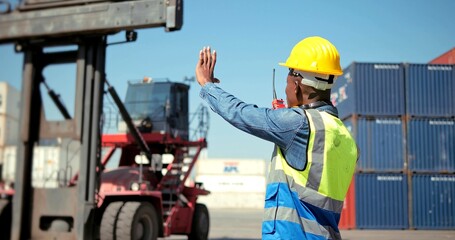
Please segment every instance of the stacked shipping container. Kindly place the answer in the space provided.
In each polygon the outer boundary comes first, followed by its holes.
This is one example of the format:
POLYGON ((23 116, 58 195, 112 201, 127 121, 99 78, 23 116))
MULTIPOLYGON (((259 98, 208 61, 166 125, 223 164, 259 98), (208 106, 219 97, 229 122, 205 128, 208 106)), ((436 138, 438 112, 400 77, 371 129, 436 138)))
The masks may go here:
POLYGON ((403 119, 405 112, 405 85, 403 79, 405 69, 402 63, 353 63, 344 70, 344 75, 338 78, 332 90, 332 102, 338 108, 339 116, 354 136, 360 150, 360 155, 355 176, 355 181, 351 184, 354 194, 348 195, 345 200, 352 209, 343 209, 356 217, 343 214, 339 226, 342 229, 354 228, 343 224, 346 218, 355 218, 355 228, 408 228, 407 213, 407 195, 406 178, 403 174, 406 167, 404 141, 403 135, 405 130, 405 125, 403 119), (399 218, 400 214, 407 214, 399 218))
MULTIPOLYGON (((32 167, 32 186, 37 187, 54 188, 68 183, 71 178, 79 169, 79 161, 75 160, 79 158, 80 146, 78 142, 71 139, 42 139, 34 148, 34 157, 32 167)), ((5 82, 0 82, 0 186, 7 188, 15 181, 15 173, 19 140, 19 136, 20 92, 5 82)))
MULTIPOLYGON (((455 91, 455 73, 452 65, 383 63, 353 63, 344 70, 344 75, 338 78, 332 90, 332 102, 338 109, 340 117, 355 137, 360 150, 360 155, 353 186, 355 199, 351 199, 353 194, 347 194, 345 208, 340 223, 340 229, 353 229, 352 223, 347 225, 347 218, 352 219, 354 214, 357 228, 397 229, 416 228, 455 228, 454 224, 444 220, 438 225, 434 219, 441 210, 455 217, 455 208, 449 209, 441 202, 430 202, 437 198, 417 194, 440 195, 440 199, 451 201, 455 187, 454 175, 440 175, 455 172, 455 99, 452 95, 455 91), (423 184, 437 185, 439 190, 432 188, 431 192, 416 191, 429 188, 423 184), (422 218, 428 219, 421 214, 432 212, 433 218, 426 223, 422 218), (422 209, 423 206, 431 206, 436 209, 422 209), (348 208, 355 205, 355 209, 348 208), (431 175, 418 175, 423 173, 431 175)), ((441 220, 446 218, 440 215, 441 220)))
MULTIPOLYGON (((47 146, 36 146, 34 149, 34 155, 32 167, 32 186, 38 188, 55 188, 61 186, 67 185, 71 179, 79 170, 79 162, 80 146, 78 142, 66 140, 57 145, 47 146)), ((15 181, 15 174, 17 154, 17 146, 7 146, 3 148, 3 159, 2 180, 8 185, 15 181)))
POLYGON ((454 65, 430 64, 407 64, 405 73, 407 118, 407 155, 410 184, 410 205, 411 213, 410 217, 413 229, 455 229, 455 209, 452 202, 455 196, 455 139, 455 72, 454 65))
POLYGON ((6 82, 0 82, 0 186, 3 178, 3 172, 5 168, 5 159, 4 155, 9 151, 5 150, 8 146, 16 145, 19 140, 19 128, 20 96, 20 92, 6 82))

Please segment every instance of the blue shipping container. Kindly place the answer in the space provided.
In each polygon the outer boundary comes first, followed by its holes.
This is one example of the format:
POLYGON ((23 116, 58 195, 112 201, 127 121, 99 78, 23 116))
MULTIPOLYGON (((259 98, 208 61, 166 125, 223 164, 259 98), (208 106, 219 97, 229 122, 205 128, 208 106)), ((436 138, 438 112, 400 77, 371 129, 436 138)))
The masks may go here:
POLYGON ((356 224, 358 229, 405 229, 409 228, 408 213, 408 198, 407 175, 402 174, 356 173, 355 180, 356 187, 355 191, 356 199, 356 224))
POLYGON ((405 114, 404 68, 402 64, 384 63, 359 63, 355 62, 346 68, 343 75, 336 80, 332 89, 331 99, 333 104, 338 108, 340 118, 344 119, 353 114, 373 116, 397 116, 405 114))
POLYGON ((412 197, 413 221, 413 227, 417 229, 455 229, 455 175, 429 174, 424 174, 420 175, 412 175, 412 186, 413 190, 412 197))
POLYGON ((360 171, 383 172, 402 172, 406 170, 405 155, 405 138, 403 121, 399 118, 392 118, 380 117, 374 118, 356 117, 352 117, 343 121, 347 128, 351 130, 361 153, 357 165, 357 170, 360 171))
POLYGON ((455 172, 455 120, 444 118, 412 118, 408 121, 407 132, 408 156, 409 170, 416 172, 455 172))
POLYGON ((455 100, 454 96, 455 90, 455 70, 454 65, 417 64, 405 64, 405 71, 406 97, 406 111, 408 115, 413 116, 438 117, 450 117, 455 116, 455 100))

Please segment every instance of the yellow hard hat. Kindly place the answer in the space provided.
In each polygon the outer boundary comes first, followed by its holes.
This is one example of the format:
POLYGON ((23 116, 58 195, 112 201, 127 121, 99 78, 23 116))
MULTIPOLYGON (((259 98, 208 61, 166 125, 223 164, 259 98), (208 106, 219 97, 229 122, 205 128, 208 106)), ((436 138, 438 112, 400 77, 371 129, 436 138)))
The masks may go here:
POLYGON ((334 45, 327 40, 321 37, 317 36, 312 36, 314 37, 309 37, 302 40, 294 46, 288 58, 285 63, 279 63, 279 65, 294 69, 299 70, 324 74, 328 74, 338 76, 343 74, 340 64, 340 59, 339 54, 337 50, 334 45))

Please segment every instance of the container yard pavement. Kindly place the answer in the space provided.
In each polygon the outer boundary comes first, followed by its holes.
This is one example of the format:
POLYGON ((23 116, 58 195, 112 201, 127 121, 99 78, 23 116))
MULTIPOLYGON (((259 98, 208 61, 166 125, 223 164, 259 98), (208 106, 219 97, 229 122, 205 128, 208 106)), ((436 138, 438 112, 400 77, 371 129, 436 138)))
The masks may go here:
MULTIPOLYGON (((261 238, 262 209, 209 209, 211 223, 209 237, 210 240, 254 240, 261 238)), ((455 239, 455 231, 445 230, 342 230, 341 233, 344 240, 422 240, 432 240, 455 239)), ((165 238, 162 240, 174 240, 187 239, 186 236, 180 236, 174 235, 169 238, 165 238)))

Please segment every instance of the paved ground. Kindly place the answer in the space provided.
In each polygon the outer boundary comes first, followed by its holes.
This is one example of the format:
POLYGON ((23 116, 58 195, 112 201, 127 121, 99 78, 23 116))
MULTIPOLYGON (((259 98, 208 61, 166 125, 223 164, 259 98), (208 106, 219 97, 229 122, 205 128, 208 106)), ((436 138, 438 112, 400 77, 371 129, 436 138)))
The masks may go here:
MULTIPOLYGON (((211 224, 209 238, 211 240, 255 240, 260 239, 262 214, 262 209, 209 209, 211 224)), ((416 230, 342 230, 341 234, 344 240, 430 240, 434 240, 455 239, 455 231, 423 230, 414 231, 416 230)), ((166 238, 166 240, 177 240, 186 239, 186 237, 180 236, 171 236, 170 238, 166 238)))

